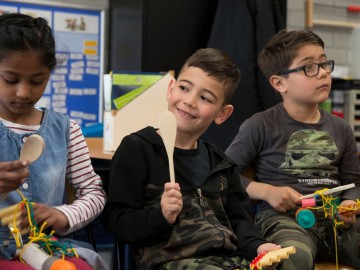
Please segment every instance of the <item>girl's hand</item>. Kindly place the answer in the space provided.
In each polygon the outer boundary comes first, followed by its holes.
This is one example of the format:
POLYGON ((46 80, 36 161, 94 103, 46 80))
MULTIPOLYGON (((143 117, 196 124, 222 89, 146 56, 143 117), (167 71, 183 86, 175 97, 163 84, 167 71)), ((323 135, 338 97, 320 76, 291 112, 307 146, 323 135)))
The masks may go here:
MULTIPOLYGON (((40 228, 45 221, 46 223, 44 229, 51 227, 56 231, 60 230, 64 231, 68 230, 69 226, 69 223, 67 218, 61 211, 56 209, 40 203, 37 203, 33 205, 35 222, 40 228)), ((29 221, 27 216, 26 214, 21 223, 21 228, 25 228, 29 226, 29 221)), ((26 209, 22 210, 26 212, 26 209)))
POLYGON ((13 161, 9 162, 0 162, 0 193, 7 193, 12 191, 18 188, 25 180, 29 175, 29 172, 27 167, 30 163, 23 161, 13 161))

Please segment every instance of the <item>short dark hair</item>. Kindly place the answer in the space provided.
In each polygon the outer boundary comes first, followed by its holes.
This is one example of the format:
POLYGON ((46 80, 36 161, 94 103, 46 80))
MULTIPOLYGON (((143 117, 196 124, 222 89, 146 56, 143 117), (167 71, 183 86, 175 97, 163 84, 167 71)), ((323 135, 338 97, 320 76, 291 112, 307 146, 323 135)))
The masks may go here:
POLYGON ((297 55, 298 50, 302 47, 309 44, 318 45, 324 48, 325 45, 322 39, 317 35, 311 31, 307 30, 295 30, 291 31, 281 30, 273 36, 265 47, 260 53, 258 57, 258 64, 261 70, 267 79, 281 71, 288 69, 297 55))
POLYGON ((23 14, 17 13, 11 13, 7 14, 0 15, 0 61, 6 58, 7 54, 14 51, 37 50, 41 56, 41 62, 48 67, 51 72, 54 69, 57 63, 55 49, 55 41, 50 27, 45 19, 40 17, 36 18, 23 14))
POLYGON ((189 67, 196 67, 201 69, 208 74, 208 75, 217 79, 225 85, 224 105, 230 103, 231 99, 235 92, 238 86, 241 76, 240 71, 236 63, 232 60, 228 54, 221 50, 213 48, 203 48, 199 49, 189 57, 178 74, 181 74, 183 70, 189 67))

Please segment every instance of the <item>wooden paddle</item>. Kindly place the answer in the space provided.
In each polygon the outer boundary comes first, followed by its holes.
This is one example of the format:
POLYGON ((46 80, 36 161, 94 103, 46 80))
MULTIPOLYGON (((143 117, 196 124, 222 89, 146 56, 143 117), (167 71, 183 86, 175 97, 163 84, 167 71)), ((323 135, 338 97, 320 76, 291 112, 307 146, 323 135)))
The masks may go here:
POLYGON ((170 180, 173 184, 175 181, 174 164, 173 159, 173 155, 175 144, 176 135, 177 129, 175 116, 169 111, 165 111, 160 115, 159 120, 159 126, 160 134, 164 143, 166 150, 169 162, 170 178, 170 180))

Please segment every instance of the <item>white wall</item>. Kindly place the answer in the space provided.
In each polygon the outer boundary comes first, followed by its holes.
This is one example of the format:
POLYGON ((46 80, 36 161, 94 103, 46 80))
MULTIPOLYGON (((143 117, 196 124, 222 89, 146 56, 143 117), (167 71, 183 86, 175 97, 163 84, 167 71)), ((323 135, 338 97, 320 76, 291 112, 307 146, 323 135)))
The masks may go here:
MULTIPOLYGON (((360 50, 353 45, 355 42, 354 37, 359 35, 355 35, 355 31, 354 28, 315 25, 311 30, 320 36, 325 41, 325 51, 329 58, 335 60, 336 65, 342 65, 349 68, 349 74, 352 75, 351 67, 354 63, 354 57, 357 58, 355 50, 360 50)), ((313 13, 314 19, 329 20, 344 22, 354 22, 360 24, 360 13, 351 13, 347 11, 347 6, 355 6, 360 7, 360 0, 314 0, 313 13)), ((305 0, 288 0, 287 28, 290 30, 297 29, 305 27, 305 0)))

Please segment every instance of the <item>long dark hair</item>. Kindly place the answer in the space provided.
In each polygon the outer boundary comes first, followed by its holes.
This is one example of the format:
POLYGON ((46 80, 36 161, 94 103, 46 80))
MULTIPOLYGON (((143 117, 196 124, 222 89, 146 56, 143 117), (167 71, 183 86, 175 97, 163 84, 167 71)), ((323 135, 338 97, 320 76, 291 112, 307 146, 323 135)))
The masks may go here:
POLYGON ((57 63, 55 49, 55 41, 50 27, 45 19, 40 17, 36 18, 23 14, 15 13, 8 14, 4 14, 0 16, 0 62, 10 53, 16 51, 36 50, 40 53, 41 61, 51 72, 55 67, 57 63))

